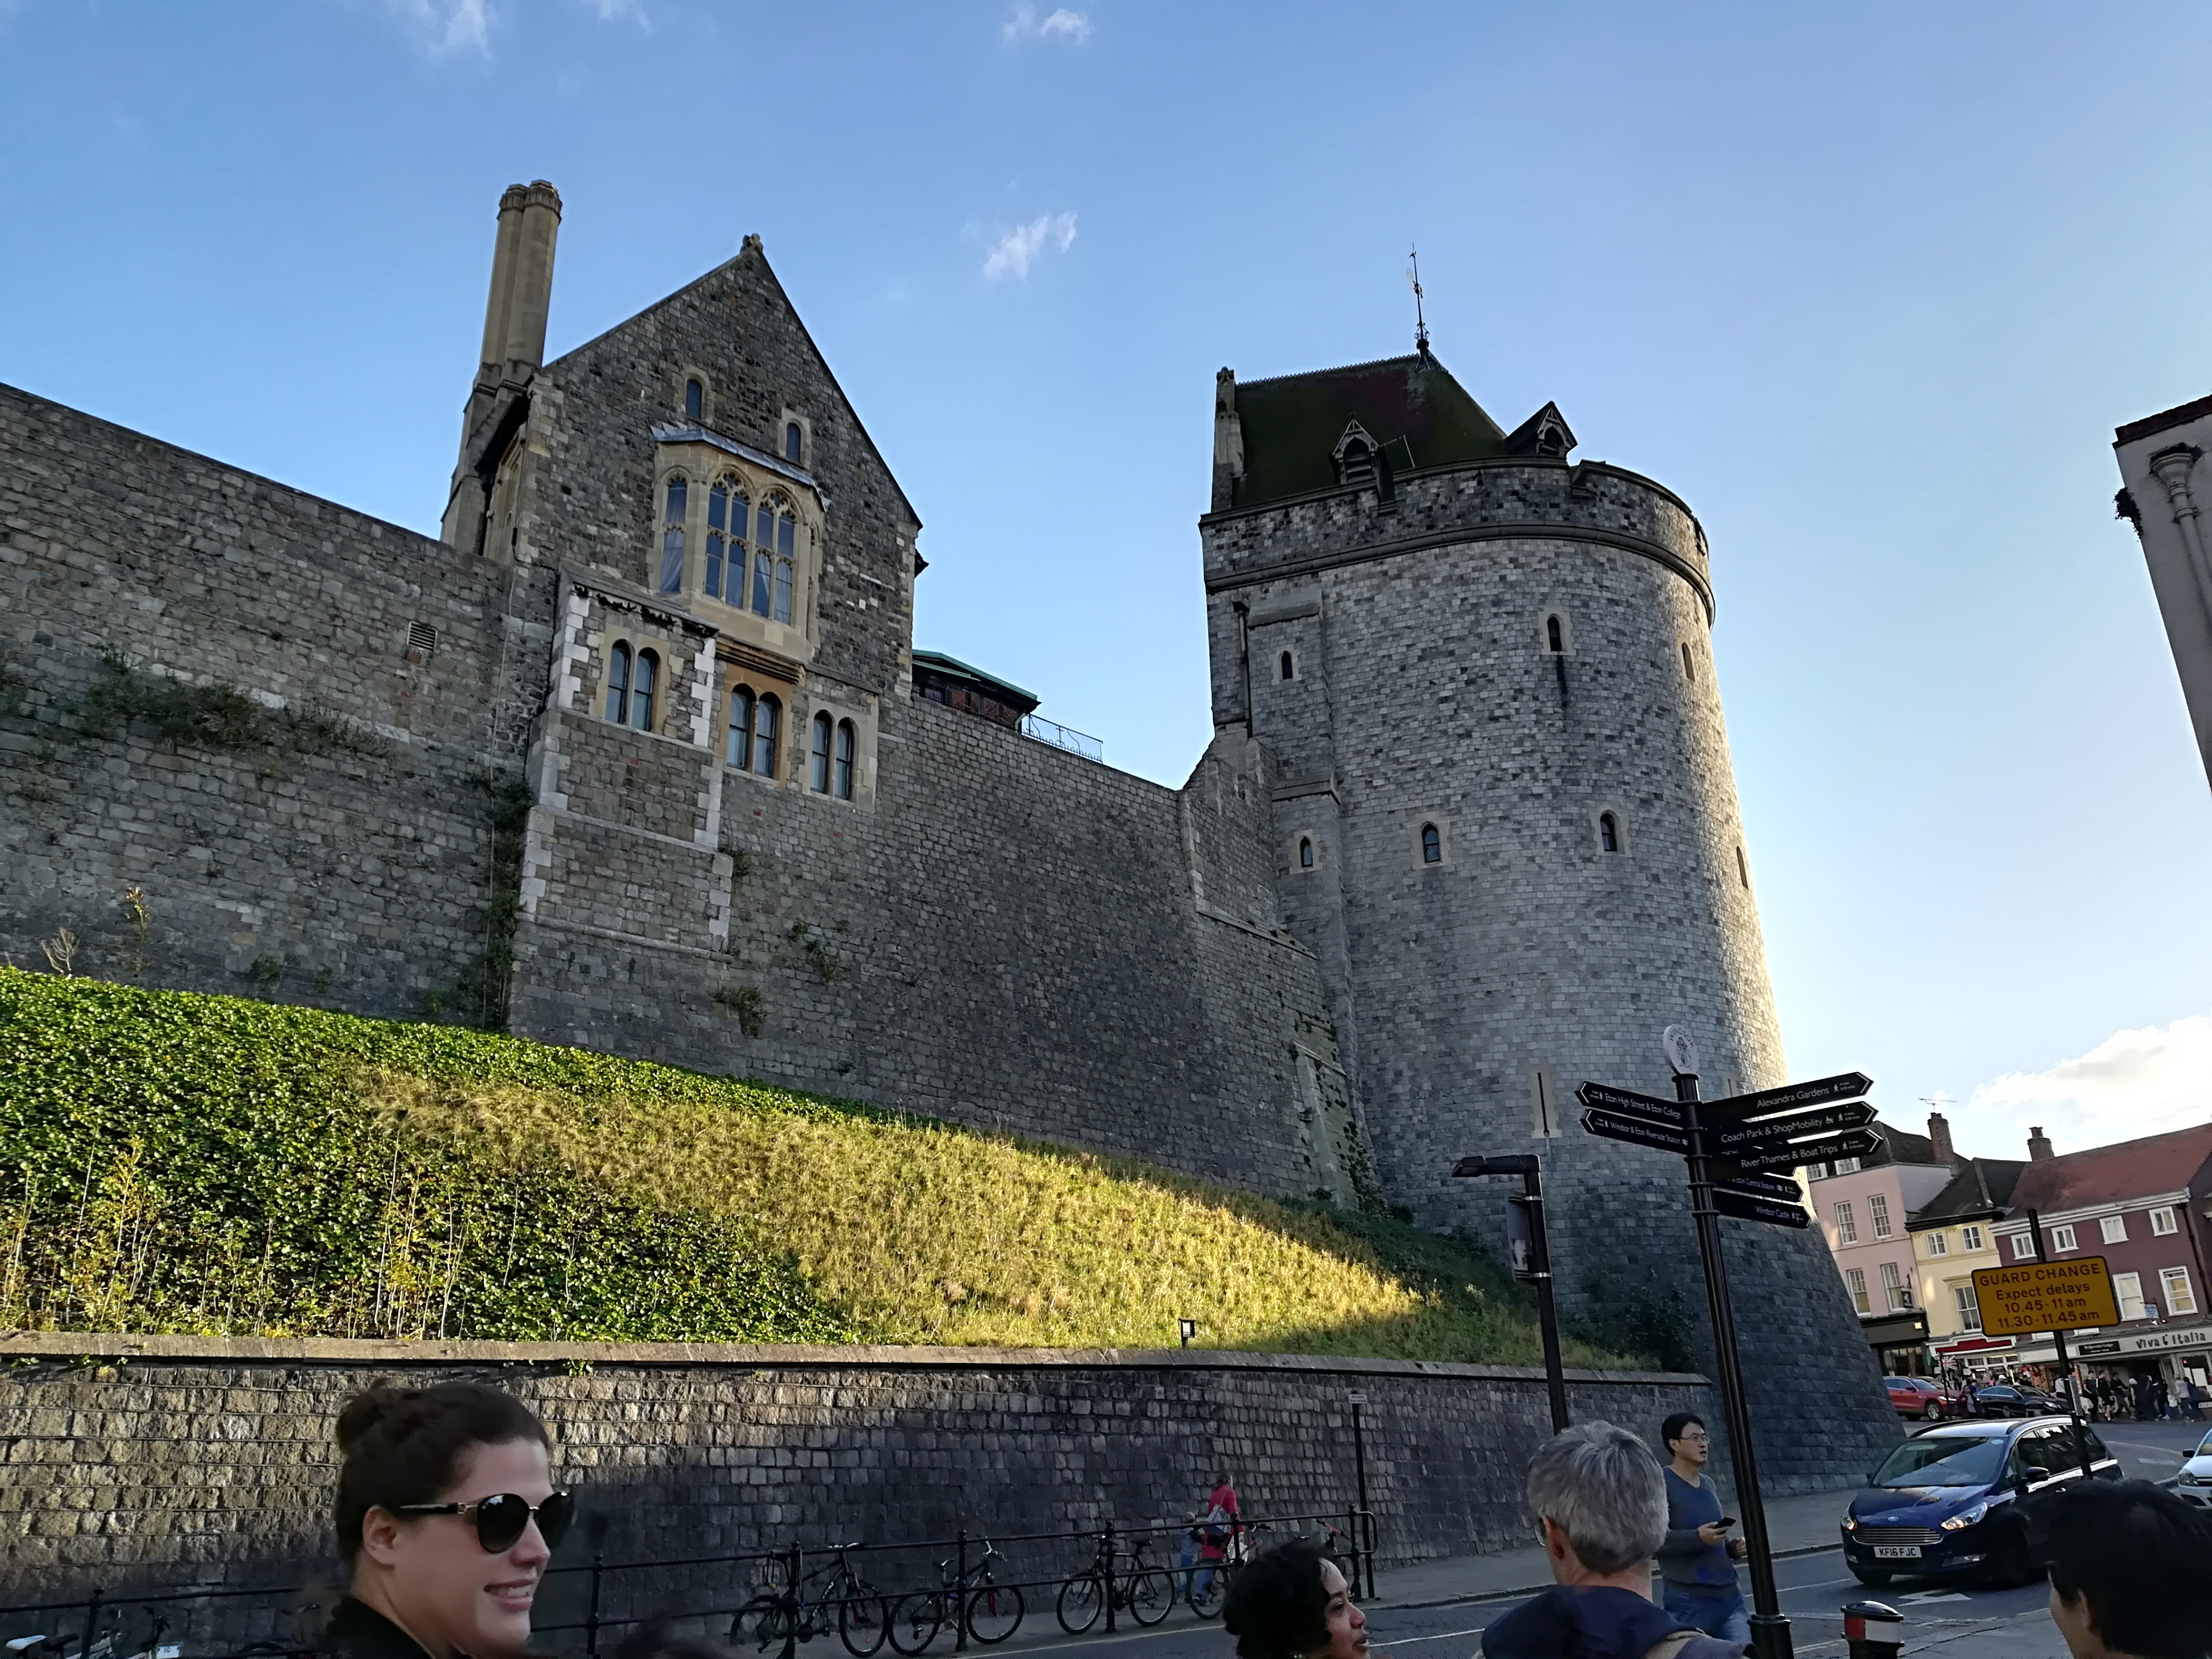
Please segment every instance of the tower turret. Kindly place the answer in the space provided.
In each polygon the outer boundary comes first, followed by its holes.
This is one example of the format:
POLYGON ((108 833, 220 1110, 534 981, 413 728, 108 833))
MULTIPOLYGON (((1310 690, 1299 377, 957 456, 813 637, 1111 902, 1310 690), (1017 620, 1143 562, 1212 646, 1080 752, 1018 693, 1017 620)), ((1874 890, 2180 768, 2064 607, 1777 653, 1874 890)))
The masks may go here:
MULTIPOLYGON (((1652 1352, 1704 1326, 1680 1161, 1585 1135, 1573 1121, 1572 1091, 1588 1078, 1671 1095, 1659 1034, 1670 1023, 1692 1028, 1706 1055, 1706 1097, 1784 1081, 1784 1064, 1708 635, 1714 609, 1705 536, 1686 506, 1658 483, 1613 466, 1566 459, 1575 436, 1549 404, 1508 435, 1430 354, 1234 385, 1243 470, 1202 524, 1217 726, 1243 720, 1278 759, 1276 858, 1284 915, 1320 958, 1344 1056, 1388 1195, 1434 1229, 1499 1232, 1496 1198, 1449 1178, 1460 1155, 1534 1152, 1545 1159, 1561 1305, 1603 1340, 1652 1352)), ((1761 1310, 1747 1363, 1773 1408, 1817 1397, 1847 1422, 1832 1444, 1761 1448, 1761 1473, 1809 1483, 1856 1473, 1893 1432, 1875 1366, 1819 1237, 1730 1224, 1728 1247, 1738 1296, 1761 1310)))
POLYGON ((481 356, 465 413, 463 434, 441 537, 447 544, 483 551, 483 531, 495 477, 508 445, 527 416, 527 387, 543 362, 556 239, 562 204, 550 181, 509 186, 501 199, 481 356))

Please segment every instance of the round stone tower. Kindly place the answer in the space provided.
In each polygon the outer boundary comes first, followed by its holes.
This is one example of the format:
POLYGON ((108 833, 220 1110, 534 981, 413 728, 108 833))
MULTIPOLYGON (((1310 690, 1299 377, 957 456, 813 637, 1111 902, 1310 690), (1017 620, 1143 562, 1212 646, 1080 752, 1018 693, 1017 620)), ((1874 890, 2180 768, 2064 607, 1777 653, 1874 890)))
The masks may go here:
MULTIPOLYGON (((1505 1183, 1450 1178, 1460 1156, 1533 1152, 1543 1157, 1559 1296, 1569 1320, 1621 1346, 1698 1355, 1709 1344, 1681 1160, 1586 1135, 1572 1092, 1586 1079, 1673 1096, 1660 1033, 1681 1024, 1698 1039, 1706 1097, 1787 1080, 1709 641, 1714 606, 1705 535, 1688 508, 1662 486, 1619 467, 1569 459, 1577 441, 1553 404, 1506 434, 1425 349, 1412 357, 1240 385, 1226 369, 1218 380, 1213 508, 1202 521, 1216 726, 1246 724, 1280 764, 1274 819, 1284 915, 1320 956, 1347 1069, 1388 1198, 1429 1227, 1499 1237, 1505 1183)), ((1729 1221, 1726 1243, 1767 1486, 1808 1490, 1857 1477, 1896 1431, 1876 1369, 1820 1236, 1729 1221)))

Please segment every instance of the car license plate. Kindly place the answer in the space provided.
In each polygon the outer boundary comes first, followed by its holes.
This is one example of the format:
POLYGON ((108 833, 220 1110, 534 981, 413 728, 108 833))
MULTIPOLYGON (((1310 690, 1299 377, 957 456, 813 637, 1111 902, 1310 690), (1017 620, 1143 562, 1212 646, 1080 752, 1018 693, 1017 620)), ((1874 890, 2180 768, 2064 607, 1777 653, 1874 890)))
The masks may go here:
POLYGON ((1918 1546, 1877 1546, 1873 1548, 1873 1555, 1878 1559, 1919 1559, 1922 1556, 1922 1547, 1918 1546))

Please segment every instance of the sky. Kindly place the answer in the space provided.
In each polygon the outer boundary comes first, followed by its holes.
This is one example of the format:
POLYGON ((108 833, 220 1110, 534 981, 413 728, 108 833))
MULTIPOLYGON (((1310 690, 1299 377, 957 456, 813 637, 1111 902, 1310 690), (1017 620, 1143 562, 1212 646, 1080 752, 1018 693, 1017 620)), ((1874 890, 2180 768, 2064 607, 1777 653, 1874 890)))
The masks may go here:
POLYGON ((1196 519, 1207 505, 1213 371, 1254 378, 1402 353, 1412 344, 1407 254, 1417 244, 1437 354, 1505 428, 1556 399, 1591 458, 1656 477, 1691 502, 1709 532, 1719 613, 1713 638, 1791 1074, 1866 1070, 1886 1115, 1912 1127, 1942 1099, 1966 1152, 2019 1157, 2032 1122, 2067 1149, 2205 1120, 2212 1095, 2212 804, 2136 543, 2113 512, 2112 427, 2212 391, 2212 183, 2203 166, 2212 9, 2185 4, 1330 4, 726 3, 714 0, 0 0, 0 380, 434 535, 481 328, 496 198, 508 183, 546 177, 565 200, 548 353, 576 346, 730 257, 753 231, 925 523, 916 638, 1042 693, 1043 714, 1103 739, 1111 764, 1179 785, 1209 738, 1196 519))

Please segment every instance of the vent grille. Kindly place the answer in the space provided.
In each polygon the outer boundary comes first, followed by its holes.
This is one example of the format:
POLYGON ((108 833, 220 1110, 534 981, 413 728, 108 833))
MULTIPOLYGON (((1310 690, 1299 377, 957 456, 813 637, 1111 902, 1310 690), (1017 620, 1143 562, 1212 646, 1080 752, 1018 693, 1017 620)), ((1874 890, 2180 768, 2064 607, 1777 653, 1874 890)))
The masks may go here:
POLYGON ((1928 1546, 1938 1541, 1941 1535, 1936 1529, 1901 1526, 1861 1526, 1853 1535, 1857 1541, 1865 1545, 1900 1546, 1928 1546))
POLYGON ((408 634, 408 654, 410 659, 419 661, 426 659, 435 651, 437 644, 437 630, 432 626, 420 621, 410 623, 408 634))

